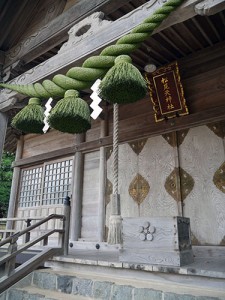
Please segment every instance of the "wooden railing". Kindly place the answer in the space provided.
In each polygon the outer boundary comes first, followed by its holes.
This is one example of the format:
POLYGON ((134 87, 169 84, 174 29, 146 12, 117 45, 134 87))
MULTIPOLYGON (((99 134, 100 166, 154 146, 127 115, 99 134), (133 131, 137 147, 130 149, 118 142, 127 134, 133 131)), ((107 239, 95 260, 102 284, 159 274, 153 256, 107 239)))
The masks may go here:
POLYGON ((19 222, 25 222, 27 225, 28 228, 31 224, 31 220, 32 221, 42 220, 43 218, 38 217, 28 218, 18 218, 14 217, 16 218, 1 218, 0 221, 0 241, 4 239, 5 239, 13 234, 17 231, 16 229, 8 228, 8 223, 19 222))
MULTIPOLYGON (((48 259, 54 255, 59 254, 68 255, 69 233, 70 211, 70 204, 68 196, 64 204, 64 214, 62 215, 52 214, 43 219, 35 218, 30 218, 28 224, 27 222, 28 227, 21 231, 19 231, 4 239, 0 241, 0 247, 4 246, 9 244, 8 249, 8 253, 0 259, 0 266, 5 265, 4 272, 4 276, 0 278, 0 294, 12 285, 31 272, 41 264, 48 259), (30 248, 41 241, 42 243, 42 248, 40 252, 30 259, 16 268, 16 256, 21 253, 30 248), (54 219, 61 219, 63 223, 61 228, 48 230, 39 236, 32 240, 30 240, 31 232, 38 228, 40 226, 47 223, 48 221, 54 219), (53 247, 48 245, 48 237, 55 233, 59 233, 58 243, 58 247, 53 247), (25 236, 25 244, 18 247, 17 242, 20 236, 25 236), (32 219, 37 221, 35 224, 31 225, 32 219)), ((18 218, 10 218, 11 221, 18 221, 18 218)), ((6 219, 7 222, 10 219, 6 219)))

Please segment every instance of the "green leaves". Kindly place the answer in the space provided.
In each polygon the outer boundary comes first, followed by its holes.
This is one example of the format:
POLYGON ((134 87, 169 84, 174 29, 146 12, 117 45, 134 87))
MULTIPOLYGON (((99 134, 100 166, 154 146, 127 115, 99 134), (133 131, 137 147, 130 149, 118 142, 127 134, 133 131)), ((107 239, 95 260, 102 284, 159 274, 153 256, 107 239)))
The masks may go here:
POLYGON ((5 217, 7 212, 8 205, 10 194, 11 185, 12 177, 13 173, 11 165, 15 158, 13 154, 6 152, 4 152, 2 156, 2 160, 0 166, 0 217, 5 217))

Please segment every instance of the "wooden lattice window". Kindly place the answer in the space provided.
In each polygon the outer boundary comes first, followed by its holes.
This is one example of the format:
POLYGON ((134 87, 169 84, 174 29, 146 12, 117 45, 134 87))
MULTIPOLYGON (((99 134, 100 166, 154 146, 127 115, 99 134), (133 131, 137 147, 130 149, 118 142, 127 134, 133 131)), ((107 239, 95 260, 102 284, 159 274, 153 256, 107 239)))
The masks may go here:
POLYGON ((20 207, 24 207, 35 206, 40 205, 41 198, 41 194, 42 176, 43 168, 41 167, 36 167, 36 168, 25 170, 22 171, 21 187, 20 191, 19 204, 20 207))
POLYGON ((49 205, 62 204, 65 197, 71 193, 71 189, 72 169, 73 160, 71 158, 67 159, 45 163, 41 166, 36 167, 22 170, 21 185, 19 196, 19 207, 30 207, 44 205, 49 205))
POLYGON ((43 205, 52 204, 59 204, 63 203, 63 199, 67 196, 70 190, 72 171, 72 160, 65 160, 67 161, 63 161, 46 165, 45 168, 44 178, 43 189, 43 198, 42 203, 43 205))

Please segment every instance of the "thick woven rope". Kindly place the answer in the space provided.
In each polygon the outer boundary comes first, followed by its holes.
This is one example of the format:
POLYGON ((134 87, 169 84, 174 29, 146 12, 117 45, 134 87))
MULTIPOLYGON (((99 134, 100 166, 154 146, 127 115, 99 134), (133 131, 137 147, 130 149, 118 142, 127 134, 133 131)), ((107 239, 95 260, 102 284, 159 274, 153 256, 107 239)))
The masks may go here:
POLYGON ((161 24, 163 20, 183 2, 183 0, 170 0, 158 9, 149 17, 144 20, 141 24, 137 26, 128 34, 122 37, 113 45, 108 46, 101 52, 99 56, 93 56, 89 58, 83 63, 82 67, 73 67, 65 75, 59 74, 54 76, 52 80, 45 80, 41 83, 37 83, 26 85, 0 84, 1 87, 4 87, 32 97, 44 98, 55 97, 63 97, 66 90, 70 89, 81 90, 88 88, 99 78, 103 78, 106 73, 114 64, 115 58, 120 55, 124 55, 129 54, 140 46, 143 41, 150 36, 155 29, 161 24))

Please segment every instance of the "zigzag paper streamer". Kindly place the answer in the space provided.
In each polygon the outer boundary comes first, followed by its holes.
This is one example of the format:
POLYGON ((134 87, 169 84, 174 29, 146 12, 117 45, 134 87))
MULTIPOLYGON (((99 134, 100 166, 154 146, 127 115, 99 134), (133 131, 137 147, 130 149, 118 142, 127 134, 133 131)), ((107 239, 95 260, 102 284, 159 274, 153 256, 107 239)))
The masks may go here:
POLYGON ((97 79, 93 85, 92 84, 91 90, 93 90, 93 92, 90 96, 90 97, 93 101, 90 106, 93 110, 92 114, 91 112, 91 116, 94 120, 95 119, 99 116, 102 111, 102 109, 103 108, 99 107, 99 103, 103 100, 98 96, 98 91, 101 80, 99 79, 97 79))
POLYGON ((46 104, 46 106, 45 104, 46 109, 44 113, 45 116, 44 121, 45 126, 43 127, 43 131, 45 134, 48 130, 50 126, 49 125, 47 121, 49 115, 52 108, 51 103, 53 100, 54 99, 50 98, 49 99, 46 104))

